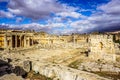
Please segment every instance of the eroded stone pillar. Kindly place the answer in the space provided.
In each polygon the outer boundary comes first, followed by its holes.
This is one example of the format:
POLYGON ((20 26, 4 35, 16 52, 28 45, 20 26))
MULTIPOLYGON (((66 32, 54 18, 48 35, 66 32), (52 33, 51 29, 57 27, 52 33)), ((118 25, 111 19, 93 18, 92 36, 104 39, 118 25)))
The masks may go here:
POLYGON ((12 36, 11 34, 10 45, 10 49, 12 49, 12 44, 13 44, 12 40, 12 36))
POLYGON ((73 45, 74 43, 74 49, 76 45, 76 41, 75 34, 73 38, 74 38, 73 45))
POLYGON ((24 36, 21 36, 20 40, 21 38, 21 46, 23 49, 24 45, 24 36))
POLYGON ((5 35, 4 38, 4 48, 7 49, 7 35, 5 35))
POLYGON ((17 35, 15 35, 15 48, 17 48, 17 35))
POLYGON ((32 46, 34 44, 33 41, 33 37, 32 40, 32 46))
POLYGON ((24 47, 26 47, 26 36, 24 36, 24 47))
POLYGON ((20 48, 22 48, 22 42, 21 35, 19 36, 20 42, 20 48))
POLYGON ((27 41, 27 47, 30 47, 30 38, 28 38, 27 41))
POLYGON ((48 36, 48 45, 50 45, 50 38, 48 36))

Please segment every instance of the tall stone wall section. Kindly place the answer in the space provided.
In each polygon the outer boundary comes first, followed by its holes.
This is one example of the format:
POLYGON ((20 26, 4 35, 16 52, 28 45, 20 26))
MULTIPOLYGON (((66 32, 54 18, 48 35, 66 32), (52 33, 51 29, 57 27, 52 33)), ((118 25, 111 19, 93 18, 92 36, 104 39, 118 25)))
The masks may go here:
POLYGON ((115 45, 113 41, 113 35, 99 34, 93 34, 95 35, 90 35, 89 37, 90 51, 90 57, 94 59, 103 59, 109 61, 115 61, 116 60, 115 49, 115 45))

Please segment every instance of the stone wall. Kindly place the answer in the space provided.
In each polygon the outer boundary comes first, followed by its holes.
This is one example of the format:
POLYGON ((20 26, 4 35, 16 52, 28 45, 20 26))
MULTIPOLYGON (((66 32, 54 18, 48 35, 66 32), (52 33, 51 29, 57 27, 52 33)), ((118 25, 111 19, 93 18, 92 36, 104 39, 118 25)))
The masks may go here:
POLYGON ((0 34, 0 47, 1 49, 4 48, 4 34, 0 34))
POLYGON ((113 39, 113 35, 107 35, 102 34, 98 35, 90 35, 89 40, 90 45, 90 49, 92 53, 103 53, 114 54, 115 52, 113 39))
POLYGON ((115 43, 113 41, 113 35, 99 34, 100 35, 96 34, 92 34, 91 36, 90 34, 89 41, 90 45, 90 49, 91 53, 90 51, 90 57, 93 59, 103 59, 109 61, 115 61, 116 60, 115 53, 115 43))
POLYGON ((12 31, 7 30, 9 31, 1 31, 0 34, 0 48, 3 48, 5 50, 10 50, 22 48, 28 48, 33 45, 33 33, 20 31, 12 30, 14 31, 10 30, 12 31))

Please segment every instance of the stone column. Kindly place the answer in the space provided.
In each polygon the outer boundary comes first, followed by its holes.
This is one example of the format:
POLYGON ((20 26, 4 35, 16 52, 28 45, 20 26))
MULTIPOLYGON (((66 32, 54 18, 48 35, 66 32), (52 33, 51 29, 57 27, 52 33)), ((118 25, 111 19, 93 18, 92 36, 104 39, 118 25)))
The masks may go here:
POLYGON ((5 35, 4 38, 4 48, 7 49, 7 35, 5 35))
POLYGON ((32 45, 34 45, 33 40, 33 36, 32 39, 32 45))
POLYGON ((26 47, 26 36, 24 36, 24 47, 26 47))
POLYGON ((23 49, 24 45, 24 36, 21 36, 21 46, 23 49))
POLYGON ((48 38, 48 46, 50 44, 49 37, 48 38))
POLYGON ((20 48, 22 48, 22 44, 21 35, 19 36, 20 42, 20 48))
POLYGON ((75 39, 75 35, 73 35, 74 37, 73 36, 74 40, 74 43, 73 41, 74 47, 75 49, 75 42, 76 44, 75 39))
POLYGON ((33 38, 31 36, 30 41, 30 46, 34 45, 33 44, 33 38))
POLYGON ((17 35, 15 35, 15 48, 17 48, 17 35))
POLYGON ((27 47, 30 47, 30 38, 28 38, 27 45, 27 47))
POLYGON ((12 36, 9 37, 11 37, 10 40, 10 49, 12 49, 12 36))

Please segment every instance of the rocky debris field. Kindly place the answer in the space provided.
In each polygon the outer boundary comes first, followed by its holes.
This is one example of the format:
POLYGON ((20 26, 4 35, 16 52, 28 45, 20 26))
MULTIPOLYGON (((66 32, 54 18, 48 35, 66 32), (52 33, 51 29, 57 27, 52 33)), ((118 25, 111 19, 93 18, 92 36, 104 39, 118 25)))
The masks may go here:
POLYGON ((120 67, 119 63, 115 62, 116 63, 112 62, 107 62, 103 60, 91 61, 83 61, 82 59, 78 59, 80 60, 77 60, 68 65, 69 67, 80 70, 85 71, 92 73, 94 73, 107 78, 114 80, 120 80, 120 68, 119 65, 120 67))
MULTIPOLYGON (((101 75, 99 76, 98 72, 103 71, 120 73, 120 69, 119 65, 113 65, 117 63, 108 63, 100 60, 96 61, 92 61, 86 54, 85 50, 77 48, 78 49, 72 48, 74 49, 31 49, 19 51, 15 52, 16 51, 6 52, 1 52, 0 55, 0 59, 4 61, 12 67, 7 66, 9 65, 4 64, 4 67, 1 67, 0 65, 0 69, 4 71, 2 72, 5 72, 1 77, 5 76, 4 74, 11 75, 11 73, 16 74, 14 75, 19 76, 18 73, 22 74, 21 68, 29 74, 24 76, 21 75, 24 79, 29 80, 31 79, 36 80, 113 80, 115 79, 110 77, 103 78, 106 76, 101 75), (8 70, 13 71, 8 74, 8 70), (33 72, 30 71, 33 70, 33 72)), ((114 80, 119 80, 119 78, 118 78, 114 80)))
POLYGON ((45 65, 44 63, 44 65, 40 65, 37 63, 33 65, 33 70, 37 73, 39 73, 48 77, 49 77, 54 80, 109 80, 109 79, 101 77, 92 73, 90 73, 83 71, 78 70, 64 66, 60 65, 53 64, 49 64, 45 65))

